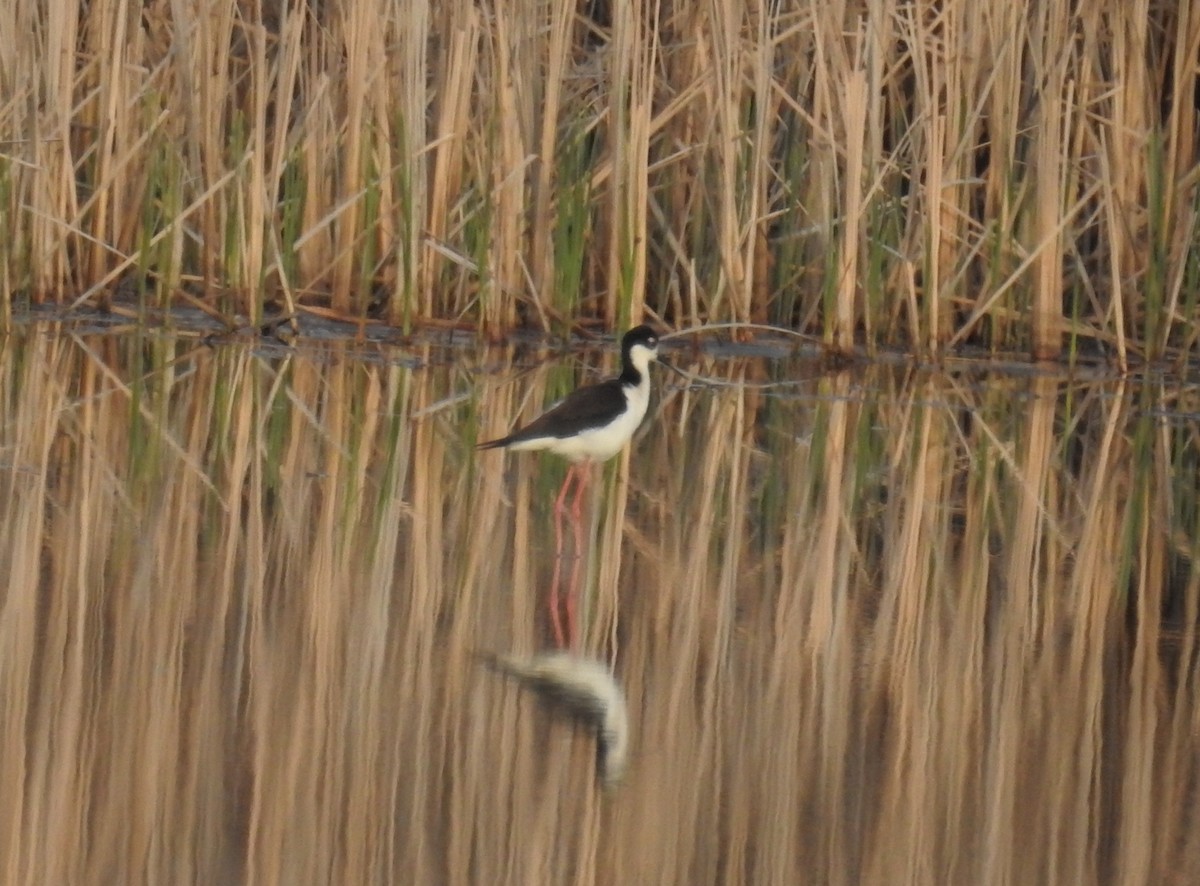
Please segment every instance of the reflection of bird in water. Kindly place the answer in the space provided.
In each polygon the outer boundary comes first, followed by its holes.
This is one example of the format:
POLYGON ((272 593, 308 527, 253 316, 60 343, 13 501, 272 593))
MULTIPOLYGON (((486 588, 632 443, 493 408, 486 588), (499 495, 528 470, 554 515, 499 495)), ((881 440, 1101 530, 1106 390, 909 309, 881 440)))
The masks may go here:
POLYGON ((628 758, 628 714, 624 694, 608 665, 600 661, 563 651, 549 651, 528 656, 484 654, 486 661, 495 670, 511 675, 552 703, 587 721, 596 731, 598 744, 597 759, 599 776, 607 787, 619 781, 625 770, 628 758))

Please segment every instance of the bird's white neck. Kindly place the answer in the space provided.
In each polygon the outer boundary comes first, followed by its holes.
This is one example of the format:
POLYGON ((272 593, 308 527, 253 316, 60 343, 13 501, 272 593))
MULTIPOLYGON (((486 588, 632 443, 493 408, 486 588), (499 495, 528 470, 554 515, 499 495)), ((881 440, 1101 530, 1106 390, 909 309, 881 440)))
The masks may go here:
POLYGON ((648 385, 648 368, 650 363, 656 359, 656 353, 651 349, 639 344, 634 346, 629 353, 629 362, 639 376, 636 382, 636 387, 642 388, 648 385))

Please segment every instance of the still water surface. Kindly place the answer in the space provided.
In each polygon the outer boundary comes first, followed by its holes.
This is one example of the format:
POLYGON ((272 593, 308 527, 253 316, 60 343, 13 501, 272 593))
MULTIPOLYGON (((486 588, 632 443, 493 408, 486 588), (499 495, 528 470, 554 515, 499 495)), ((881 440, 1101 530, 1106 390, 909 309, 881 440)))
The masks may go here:
POLYGON ((0 343, 0 883, 948 884, 1200 883, 1200 708, 1198 697, 1200 391, 1194 378, 1131 379, 876 366, 829 370, 810 360, 733 358, 681 350, 672 361, 705 383, 687 383, 657 367, 650 416, 629 456, 597 470, 578 553, 562 572, 577 585, 580 650, 611 662, 628 696, 632 754, 622 784, 608 791, 597 782, 593 737, 480 665, 479 652, 532 652, 551 644, 546 598, 555 574, 553 499, 565 467, 542 455, 473 452, 472 442, 502 433, 575 384, 611 370, 614 357, 440 346, 287 348, 250 342, 209 346, 169 335, 77 335, 33 325, 0 343))

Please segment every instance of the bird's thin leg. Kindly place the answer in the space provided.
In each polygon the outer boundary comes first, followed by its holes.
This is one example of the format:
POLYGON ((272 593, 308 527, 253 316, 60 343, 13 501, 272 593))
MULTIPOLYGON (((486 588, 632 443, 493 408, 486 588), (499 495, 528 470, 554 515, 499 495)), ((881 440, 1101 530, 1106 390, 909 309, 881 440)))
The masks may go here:
POLYGON ((572 504, 572 514, 577 523, 581 517, 583 496, 591 478, 591 465, 587 462, 582 462, 579 466, 580 481, 577 484, 575 497, 572 504))
POLYGON ((574 536, 574 558, 570 583, 565 600, 566 614, 566 636, 571 647, 577 646, 579 640, 576 619, 577 604, 584 551, 584 530, 582 518, 582 503, 585 491, 591 479, 590 465, 584 463, 580 468, 580 478, 572 508, 574 536))
POLYGON ((557 647, 562 649, 566 640, 560 613, 560 586, 563 551, 563 535, 562 520, 566 509, 565 505, 567 493, 577 468, 573 463, 570 467, 554 506, 556 549, 555 562, 548 603, 551 623, 557 647))
POLYGON ((565 600, 566 616, 566 636, 571 648, 577 648, 579 639, 576 615, 583 558, 583 530, 582 523, 578 518, 575 522, 575 548, 570 581, 565 600))
POLYGON ((551 625, 555 640, 556 648, 563 648, 565 639, 559 614, 561 559, 556 557, 551 585, 548 597, 547 607, 549 611, 551 625))
POLYGON ((562 486, 555 502, 554 509, 556 514, 560 514, 564 512, 567 493, 576 470, 576 466, 573 462, 568 470, 562 486))

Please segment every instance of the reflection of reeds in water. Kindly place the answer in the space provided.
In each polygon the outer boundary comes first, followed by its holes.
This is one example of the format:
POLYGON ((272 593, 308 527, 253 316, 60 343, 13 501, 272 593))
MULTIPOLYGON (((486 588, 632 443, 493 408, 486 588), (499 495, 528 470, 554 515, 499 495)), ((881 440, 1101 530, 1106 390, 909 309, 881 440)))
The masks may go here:
MULTIPOLYGON (((651 429, 611 468, 591 507, 580 644, 620 660, 637 771, 608 802, 597 802, 586 742, 545 742, 521 697, 480 679, 471 649, 538 648, 559 466, 530 458, 482 470, 461 431, 471 420, 463 356, 420 372, 339 353, 266 357, 238 347, 195 351, 173 339, 69 339, 39 334, 5 341, 0 381, 0 798, 0 882, 216 882, 991 883, 1200 882, 1197 578, 1196 393, 1052 378, 912 374, 881 370, 815 377, 806 364, 698 366, 699 371, 759 384, 771 372, 789 384, 768 394, 749 385, 661 394, 651 429)), ((490 391, 482 422, 519 411, 506 395, 543 396, 544 373, 490 391)))
POLYGON ((598 775, 607 786, 616 786, 624 774, 628 762, 629 742, 629 722, 625 697, 610 668, 602 662, 565 651, 548 651, 529 656, 492 654, 484 656, 487 663, 496 670, 514 677, 552 703, 587 722, 596 731, 598 775))

